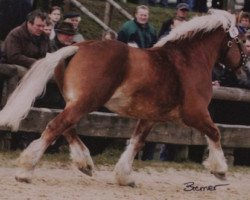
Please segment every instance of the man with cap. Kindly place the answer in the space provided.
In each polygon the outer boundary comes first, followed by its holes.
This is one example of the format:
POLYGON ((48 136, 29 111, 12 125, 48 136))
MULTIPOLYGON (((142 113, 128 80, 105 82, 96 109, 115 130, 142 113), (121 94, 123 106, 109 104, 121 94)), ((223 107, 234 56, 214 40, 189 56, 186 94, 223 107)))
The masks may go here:
POLYGON ((76 31, 71 23, 63 22, 59 24, 58 24, 56 28, 55 29, 56 36, 55 37, 51 42, 51 50, 52 52, 57 50, 63 47, 68 46, 74 43, 73 39, 75 34, 76 34, 76 31))
POLYGON ((176 8, 176 13, 175 17, 174 17, 163 22, 162 26, 161 27, 160 31, 158 35, 158 38, 160 38, 164 36, 169 34, 172 29, 184 22, 187 21, 188 14, 189 10, 189 5, 186 3, 179 3, 176 8))
MULTIPOLYGON (((78 31, 78 27, 80 23, 81 19, 80 14, 75 12, 72 12, 64 14, 63 19, 64 19, 64 23, 65 22, 71 23, 76 31, 78 31)), ((80 42, 84 41, 84 37, 81 35, 83 34, 77 33, 74 36, 73 41, 77 43, 80 42)))

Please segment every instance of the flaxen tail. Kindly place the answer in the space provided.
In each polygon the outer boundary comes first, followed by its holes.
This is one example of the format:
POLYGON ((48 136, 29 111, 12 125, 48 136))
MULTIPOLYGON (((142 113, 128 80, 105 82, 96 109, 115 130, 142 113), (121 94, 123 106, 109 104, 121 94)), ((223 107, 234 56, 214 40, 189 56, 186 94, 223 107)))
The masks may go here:
POLYGON ((17 131, 18 127, 19 127, 20 121, 26 117, 29 111, 37 96, 42 94, 49 79, 53 76, 55 68, 61 59, 64 59, 76 53, 79 47, 73 46, 69 46, 61 49, 55 52, 47 54, 45 58, 41 59, 34 63, 29 71, 25 75, 22 79, 17 87, 14 91, 10 96, 4 108, 0 112, 0 126, 6 126, 11 127, 12 131, 17 131))

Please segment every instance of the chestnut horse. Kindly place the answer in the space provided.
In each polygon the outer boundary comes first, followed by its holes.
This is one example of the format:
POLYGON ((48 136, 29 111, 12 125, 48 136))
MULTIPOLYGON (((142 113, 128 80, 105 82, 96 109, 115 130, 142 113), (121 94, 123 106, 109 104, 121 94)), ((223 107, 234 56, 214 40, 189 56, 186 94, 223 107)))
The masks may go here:
POLYGON ((220 132, 213 122, 207 109, 212 95, 211 72, 214 65, 218 60, 235 71, 240 67, 244 58, 241 46, 237 37, 237 32, 235 26, 235 16, 225 11, 214 11, 206 16, 196 17, 173 30, 168 36, 162 38, 152 49, 136 49, 117 41, 90 41, 63 48, 36 62, 9 99, 6 105, 0 113, 0 125, 10 126, 13 130, 17 130, 20 122, 27 114, 35 98, 41 94, 48 80, 54 75, 60 89, 66 102, 65 109, 49 123, 39 139, 32 142, 20 156, 19 161, 20 170, 16 173, 16 180, 27 182, 31 181, 32 172, 48 146, 63 134, 69 143, 70 147, 72 160, 83 173, 91 175, 94 165, 88 149, 79 138, 76 133, 75 125, 90 112, 94 111, 103 105, 112 111, 121 115, 138 119, 138 123, 127 147, 115 167, 115 174, 117 182, 121 185, 130 185, 134 183, 132 176, 132 165, 135 155, 143 146, 146 138, 153 126, 158 122, 165 122, 171 120, 180 120, 187 125, 196 128, 206 136, 210 150, 208 159, 203 163, 217 177, 224 179, 228 167, 220 144, 220 132), (72 56, 69 62, 64 61, 68 56, 72 56))

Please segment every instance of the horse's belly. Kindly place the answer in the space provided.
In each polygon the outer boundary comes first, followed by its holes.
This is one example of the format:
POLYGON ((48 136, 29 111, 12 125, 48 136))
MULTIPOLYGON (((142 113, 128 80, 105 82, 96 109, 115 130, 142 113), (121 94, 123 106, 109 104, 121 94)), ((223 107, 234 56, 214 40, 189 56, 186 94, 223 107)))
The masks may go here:
POLYGON ((180 118, 179 106, 175 106, 167 108, 159 107, 155 105, 157 105, 151 98, 150 100, 145 98, 135 98, 131 96, 126 94, 120 87, 105 105, 105 107, 106 107, 113 112, 117 113, 124 116, 132 117, 141 119, 145 119, 157 121, 164 121, 175 120, 180 118))
POLYGON ((106 102, 105 107, 106 107, 112 111, 117 113, 121 114, 128 110, 132 101, 132 98, 124 93, 121 89, 118 89, 109 100, 110 101, 106 102))

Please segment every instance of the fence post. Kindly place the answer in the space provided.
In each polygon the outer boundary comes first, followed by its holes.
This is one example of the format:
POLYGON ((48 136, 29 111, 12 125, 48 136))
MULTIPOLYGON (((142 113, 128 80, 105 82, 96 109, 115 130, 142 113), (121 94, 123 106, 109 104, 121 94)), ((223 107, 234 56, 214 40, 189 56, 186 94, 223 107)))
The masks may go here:
POLYGON ((174 157, 174 161, 176 162, 180 162, 187 161, 188 159, 189 149, 188 145, 176 145, 176 151, 174 157))
MULTIPOLYGON (((106 24, 108 26, 110 26, 110 24, 113 12, 113 6, 107 1, 106 0, 105 7, 104 17, 103 21, 105 25, 106 24)), ((104 29, 103 31, 102 38, 103 38, 106 31, 104 29)))
POLYGON ((229 166, 233 166, 234 164, 234 148, 223 148, 224 154, 227 161, 227 163, 229 166))

